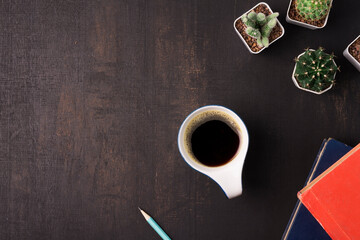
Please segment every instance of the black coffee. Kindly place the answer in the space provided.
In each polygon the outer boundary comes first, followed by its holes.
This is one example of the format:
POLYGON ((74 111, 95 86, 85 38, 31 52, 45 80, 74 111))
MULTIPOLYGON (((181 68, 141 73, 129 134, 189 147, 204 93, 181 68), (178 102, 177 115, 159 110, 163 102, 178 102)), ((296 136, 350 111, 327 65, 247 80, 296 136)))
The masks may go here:
POLYGON ((217 120, 212 120, 204 123, 194 130, 191 137, 191 143, 192 151, 195 156, 199 161, 205 165, 212 166, 219 166, 224 164, 231 160, 236 153, 238 149, 240 140, 236 132, 225 123, 221 121, 217 120))

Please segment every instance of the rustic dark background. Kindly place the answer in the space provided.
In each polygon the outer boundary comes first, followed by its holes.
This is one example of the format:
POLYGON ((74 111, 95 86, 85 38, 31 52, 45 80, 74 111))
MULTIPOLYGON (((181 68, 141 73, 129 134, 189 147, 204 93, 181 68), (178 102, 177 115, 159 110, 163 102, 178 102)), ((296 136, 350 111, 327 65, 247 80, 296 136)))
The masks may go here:
POLYGON ((285 23, 285 16, 289 1, 283 0, 271 0, 267 2, 274 11, 280 12, 279 19, 286 29, 285 36, 259 55, 251 55, 233 30, 233 21, 257 3, 256 1, 162 0, 151 1, 35 0, 3 0, 0 4, 0 239, 85 239, 160 239, 137 210, 138 205, 151 214, 173 239, 280 239, 296 202, 296 193, 303 185, 323 138, 332 137, 354 146, 360 141, 360 74, 342 55, 342 51, 359 33, 359 14, 349 14, 360 7, 360 1, 334 1, 327 26, 321 30, 314 31, 285 23), (186 116, 195 109, 207 104, 219 104, 235 110, 247 125, 250 137, 250 145, 243 172, 244 191, 242 196, 229 201, 215 182, 186 166, 177 149, 178 128, 186 116), (293 59, 307 46, 315 48, 321 45, 338 56, 336 60, 342 69, 335 88, 323 95, 319 96, 298 90, 292 83, 291 76, 294 65, 293 59))

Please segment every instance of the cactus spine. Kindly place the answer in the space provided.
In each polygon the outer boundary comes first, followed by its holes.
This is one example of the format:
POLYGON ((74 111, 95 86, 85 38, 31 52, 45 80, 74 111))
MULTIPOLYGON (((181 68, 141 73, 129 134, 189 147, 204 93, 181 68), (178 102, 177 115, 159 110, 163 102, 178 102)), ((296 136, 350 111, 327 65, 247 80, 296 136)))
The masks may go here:
POLYGON ((307 49, 300 57, 295 59, 296 63, 295 76, 300 86, 304 88, 319 92, 327 88, 335 82, 335 75, 337 70, 339 70, 333 60, 335 55, 325 53, 321 47, 317 50, 311 50, 307 49))
POLYGON ((307 20, 319 20, 325 17, 328 13, 330 9, 330 0, 296 0, 295 4, 297 12, 304 18, 307 20))
POLYGON ((257 39, 257 43, 259 47, 268 47, 269 45, 269 37, 272 30, 276 25, 277 18, 279 14, 280 13, 274 13, 266 17, 264 13, 256 13, 252 11, 249 14, 245 14, 240 18, 247 27, 245 31, 248 35, 257 39))

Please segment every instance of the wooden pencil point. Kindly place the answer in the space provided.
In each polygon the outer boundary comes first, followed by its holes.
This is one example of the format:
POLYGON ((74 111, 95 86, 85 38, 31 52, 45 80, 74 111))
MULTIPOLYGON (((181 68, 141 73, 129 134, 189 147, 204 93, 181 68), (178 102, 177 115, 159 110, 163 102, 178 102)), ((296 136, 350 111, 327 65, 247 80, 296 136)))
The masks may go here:
POLYGON ((139 207, 138 208, 143 216, 145 216, 143 217, 147 220, 151 218, 148 214, 139 207))

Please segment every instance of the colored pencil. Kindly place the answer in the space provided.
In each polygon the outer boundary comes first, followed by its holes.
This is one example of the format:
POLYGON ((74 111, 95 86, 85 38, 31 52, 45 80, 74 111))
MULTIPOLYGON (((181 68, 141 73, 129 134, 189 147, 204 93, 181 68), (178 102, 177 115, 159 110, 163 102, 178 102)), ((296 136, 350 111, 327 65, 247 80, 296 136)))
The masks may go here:
POLYGON ((167 240, 171 240, 170 238, 163 230, 155 221, 154 219, 141 209, 139 208, 140 211, 146 220, 150 225, 159 235, 162 239, 167 240))

